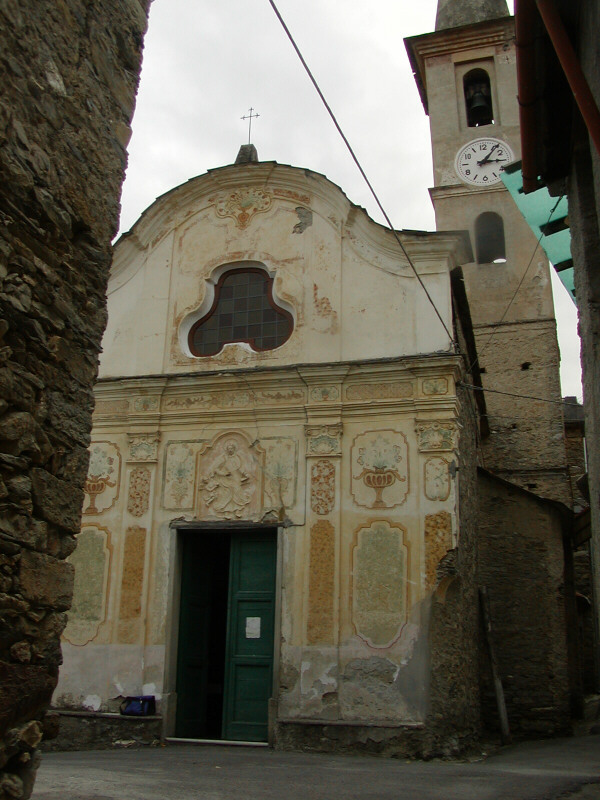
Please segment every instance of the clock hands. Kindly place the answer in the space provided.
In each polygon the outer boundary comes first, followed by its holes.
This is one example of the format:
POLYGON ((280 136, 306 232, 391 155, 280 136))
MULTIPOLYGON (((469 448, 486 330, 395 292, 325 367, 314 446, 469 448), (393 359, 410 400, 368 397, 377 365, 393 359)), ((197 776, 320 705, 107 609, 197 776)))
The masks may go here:
MULTIPOLYGON (((485 157, 480 161, 477 161, 477 165, 480 167, 489 162, 492 154, 499 146, 499 143, 495 143, 485 157)), ((496 161, 498 160, 497 158, 496 161)))

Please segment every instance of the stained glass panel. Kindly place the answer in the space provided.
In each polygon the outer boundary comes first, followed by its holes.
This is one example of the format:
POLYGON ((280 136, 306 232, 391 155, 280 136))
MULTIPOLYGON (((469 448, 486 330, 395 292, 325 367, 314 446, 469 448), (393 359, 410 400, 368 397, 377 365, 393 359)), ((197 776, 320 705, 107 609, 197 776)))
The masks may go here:
POLYGON ((189 336, 190 349, 195 356, 208 356, 217 354, 226 343, 246 342, 256 351, 273 349, 282 345, 292 333, 293 319, 289 312, 275 304, 272 295, 272 280, 266 272, 256 268, 232 270, 224 274, 215 288, 215 298, 211 310, 192 327, 189 336))

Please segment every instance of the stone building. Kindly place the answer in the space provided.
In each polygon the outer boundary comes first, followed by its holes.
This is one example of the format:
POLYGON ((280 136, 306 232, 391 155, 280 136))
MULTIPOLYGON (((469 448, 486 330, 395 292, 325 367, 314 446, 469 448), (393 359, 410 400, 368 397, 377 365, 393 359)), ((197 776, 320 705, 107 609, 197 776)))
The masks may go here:
POLYGON ((63 642, 64 663, 55 699, 57 707, 115 711, 123 695, 153 694, 159 697, 164 735, 194 738, 272 740, 278 747, 361 747, 383 752, 453 752, 479 731, 474 564, 476 403, 461 385, 467 378, 469 316, 455 314, 463 284, 450 272, 472 258, 464 233, 399 233, 416 273, 391 232, 374 223, 325 177, 306 170, 257 160, 251 151, 241 163, 209 171, 160 197, 116 245, 108 294, 109 322, 103 343, 81 533, 70 561, 75 567, 75 596, 63 642), (442 563, 453 586, 435 599, 442 563), (425 284, 441 316, 439 320, 419 282, 425 284))
POLYGON ((559 0, 550 9, 545 2, 542 9, 530 0, 519 0, 515 9, 519 42, 519 97, 521 101, 521 133, 523 148, 523 175, 525 192, 535 191, 541 178, 554 196, 568 195, 568 214, 581 347, 589 493, 596 639, 596 692, 600 678, 599 632, 600 606, 600 414, 600 359, 598 355, 600 331, 600 286, 598 276, 598 254, 600 245, 600 77, 596 32, 600 23, 600 4, 596 1, 574 4, 559 0))
POLYGON ((44 717, 59 673, 61 634, 71 600, 73 568, 63 560, 73 551, 80 525, 98 351, 105 323, 105 291, 111 257, 111 241, 118 227, 119 198, 149 2, 145 0, 101 0, 92 4, 73 0, 9 0, 0 4, 0 73, 2 77, 0 112, 0 743, 0 797, 15 800, 30 796, 39 758, 36 751, 43 732, 50 736, 52 727, 44 717))

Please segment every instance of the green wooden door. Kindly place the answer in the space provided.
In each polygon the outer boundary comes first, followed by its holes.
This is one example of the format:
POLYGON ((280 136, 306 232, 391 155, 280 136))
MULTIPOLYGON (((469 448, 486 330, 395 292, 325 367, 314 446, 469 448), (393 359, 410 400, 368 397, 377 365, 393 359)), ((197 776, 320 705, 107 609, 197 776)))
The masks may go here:
POLYGON ((268 729, 268 701, 272 694, 276 560, 276 536, 274 531, 260 534, 234 533, 231 538, 227 640, 225 662, 225 686, 223 716, 223 739, 266 742, 268 729))

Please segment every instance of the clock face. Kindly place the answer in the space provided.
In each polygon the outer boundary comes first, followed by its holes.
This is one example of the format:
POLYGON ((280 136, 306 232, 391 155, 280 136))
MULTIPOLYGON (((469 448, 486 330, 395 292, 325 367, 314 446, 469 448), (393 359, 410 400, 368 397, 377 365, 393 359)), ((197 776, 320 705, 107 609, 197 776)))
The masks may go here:
POLYGON ((463 146, 458 152, 455 161, 455 171, 462 181, 475 186, 486 186, 495 184, 501 181, 501 174, 504 167, 514 160, 514 156, 509 146, 501 140, 493 138, 480 138, 472 141, 463 146))

